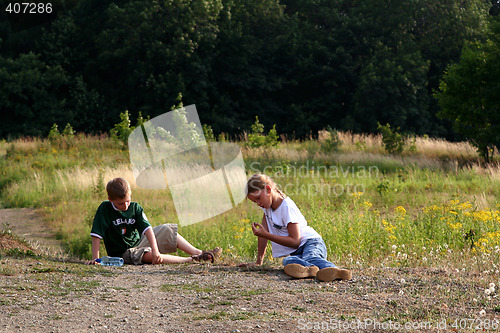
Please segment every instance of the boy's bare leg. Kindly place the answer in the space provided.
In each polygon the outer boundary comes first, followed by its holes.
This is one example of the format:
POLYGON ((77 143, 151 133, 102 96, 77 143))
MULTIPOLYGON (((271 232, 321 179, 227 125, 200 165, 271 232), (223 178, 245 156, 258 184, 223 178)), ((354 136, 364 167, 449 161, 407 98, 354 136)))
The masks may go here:
MULTIPOLYGON (((162 264, 169 264, 184 263, 188 263, 193 261, 193 258, 189 257, 182 257, 173 255, 161 254, 162 264)), ((145 263, 152 263, 152 252, 145 252, 142 258, 142 262, 145 263)))
POLYGON ((194 255, 201 254, 202 252, 202 250, 198 249, 191 244, 184 238, 179 234, 177 234, 177 247, 184 252, 189 253, 187 254, 194 255))

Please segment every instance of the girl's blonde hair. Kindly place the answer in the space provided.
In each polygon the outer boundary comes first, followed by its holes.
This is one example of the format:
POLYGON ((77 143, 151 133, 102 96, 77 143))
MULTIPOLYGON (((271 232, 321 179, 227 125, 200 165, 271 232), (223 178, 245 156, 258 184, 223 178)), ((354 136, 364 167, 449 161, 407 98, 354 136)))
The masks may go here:
POLYGON ((284 198, 285 194, 280 190, 272 179, 268 176, 264 174, 260 174, 256 173, 250 177, 247 183, 246 190, 246 194, 254 193, 263 189, 268 185, 279 194, 284 198))
POLYGON ((129 184, 127 180, 123 178, 119 177, 120 178, 115 178, 111 180, 107 183, 106 189, 108 194, 109 199, 114 200, 119 200, 131 195, 131 189, 129 184))

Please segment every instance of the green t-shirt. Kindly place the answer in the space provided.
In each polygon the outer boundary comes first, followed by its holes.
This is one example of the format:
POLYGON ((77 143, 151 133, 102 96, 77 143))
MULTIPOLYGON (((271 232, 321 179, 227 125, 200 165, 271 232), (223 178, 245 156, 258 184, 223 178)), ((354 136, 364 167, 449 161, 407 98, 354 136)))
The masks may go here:
POLYGON ((95 215, 91 231, 91 235, 104 240, 106 250, 109 256, 117 256, 121 257, 124 252, 128 249, 136 246, 145 230, 151 226, 141 206, 135 202, 131 202, 127 211, 121 211, 116 209, 110 201, 103 201, 99 207, 95 215))

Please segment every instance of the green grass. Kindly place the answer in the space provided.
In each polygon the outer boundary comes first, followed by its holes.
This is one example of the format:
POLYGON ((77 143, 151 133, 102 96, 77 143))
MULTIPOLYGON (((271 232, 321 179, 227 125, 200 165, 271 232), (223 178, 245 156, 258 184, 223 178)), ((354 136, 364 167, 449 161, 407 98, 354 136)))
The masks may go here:
MULTIPOLYGON (((470 150, 462 145, 420 139, 419 144, 426 147, 425 151, 394 156, 386 154, 376 138, 363 137, 343 144, 339 153, 321 153, 321 144, 313 140, 280 143, 277 148, 263 149, 242 148, 248 174, 265 171, 295 201, 309 222, 325 239, 331 260, 343 266, 355 268, 378 264, 392 266, 426 266, 451 255, 458 260, 465 256, 480 258, 485 255, 498 259, 500 236, 499 200, 500 196, 500 171, 494 167, 484 168, 478 165, 470 150), (448 157, 443 153, 447 148, 450 152, 448 157), (432 144, 439 148, 432 152, 432 144)), ((128 154, 107 137, 77 136, 70 142, 52 143, 46 140, 21 140, 11 143, 1 142, 0 150, 5 152, 0 159, 0 199, 5 207, 35 207, 40 209, 51 226, 66 246, 70 254, 83 258, 90 258, 90 229, 95 211, 101 201, 107 198, 104 188, 105 181, 117 176, 123 176, 131 182, 133 189, 133 199, 142 205, 153 225, 178 222, 173 202, 169 192, 164 190, 146 190, 136 187, 128 161, 128 154)), ((251 231, 251 223, 262 219, 262 211, 247 199, 233 209, 207 221, 179 228, 179 232, 197 247, 210 248, 220 245, 224 250, 223 259, 227 264, 254 260, 257 242, 251 231)), ((267 265, 272 261, 270 248, 266 260, 267 265)))

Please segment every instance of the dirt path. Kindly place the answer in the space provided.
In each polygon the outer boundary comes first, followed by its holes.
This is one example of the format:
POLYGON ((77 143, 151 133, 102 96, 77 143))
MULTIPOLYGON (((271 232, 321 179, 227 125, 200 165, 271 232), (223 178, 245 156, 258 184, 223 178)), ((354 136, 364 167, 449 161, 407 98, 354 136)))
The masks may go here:
POLYGON ((60 241, 57 240, 55 234, 42 219, 40 215, 35 209, 27 208, 22 208, 18 209, 0 209, 0 228, 5 231, 9 230, 14 234, 24 239, 36 250, 42 253, 51 253, 53 254, 62 253, 63 249, 60 241))
MULTIPOLYGON (((461 319, 478 325, 497 322, 500 327, 500 308, 496 294, 488 301, 483 290, 491 282, 498 282, 498 274, 491 272, 486 273, 449 267, 398 268, 394 267, 369 267, 353 269, 353 280, 346 282, 321 283, 313 279, 294 280, 285 275, 280 266, 267 266, 248 269, 240 269, 223 258, 218 265, 206 264, 125 266, 120 268, 92 266, 62 261, 43 256, 19 255, 4 255, 0 254, 0 332, 272 332, 395 332, 400 331, 417 332, 476 332, 476 329, 454 329, 461 319)), ((42 247, 59 246, 52 233, 32 209, 0 209, 0 224, 7 223, 13 232, 42 247)))

